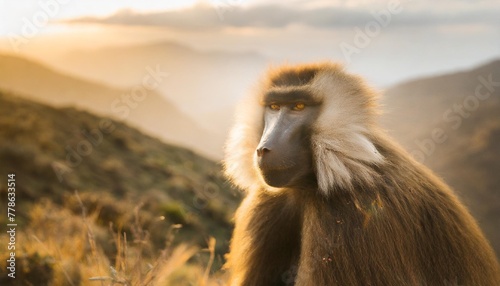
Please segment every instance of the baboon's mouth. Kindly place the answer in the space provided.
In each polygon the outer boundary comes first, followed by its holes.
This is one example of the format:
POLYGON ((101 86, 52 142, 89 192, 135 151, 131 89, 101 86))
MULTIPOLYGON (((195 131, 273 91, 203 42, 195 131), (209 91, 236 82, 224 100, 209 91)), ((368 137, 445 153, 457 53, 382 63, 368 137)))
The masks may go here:
POLYGON ((262 162, 259 162, 259 167, 262 172, 277 171, 281 171, 290 169, 296 166, 296 163, 292 162, 285 163, 277 165, 266 164, 262 162))

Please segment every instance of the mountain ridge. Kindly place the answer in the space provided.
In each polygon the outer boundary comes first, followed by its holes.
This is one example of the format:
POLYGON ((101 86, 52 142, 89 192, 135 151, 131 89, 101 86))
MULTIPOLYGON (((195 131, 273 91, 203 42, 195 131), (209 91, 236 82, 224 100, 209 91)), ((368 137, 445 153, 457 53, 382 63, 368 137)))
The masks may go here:
MULTIPOLYGON (((145 84, 138 85, 123 89, 97 83, 69 76, 37 62, 20 57, 0 54, 0 88, 14 92, 30 99, 56 106, 75 106, 102 115, 124 120, 145 131, 168 142, 184 145, 213 158, 220 156, 221 151, 212 140, 212 136, 192 119, 176 108, 173 103, 145 84), (30 84, 26 84, 26 76, 35 78, 38 80, 30 80, 30 84), (206 148, 197 142, 204 140, 206 148)), ((154 77, 164 76, 158 80, 168 80, 168 75, 158 67, 148 67, 143 72, 143 81, 152 86, 154 77)))

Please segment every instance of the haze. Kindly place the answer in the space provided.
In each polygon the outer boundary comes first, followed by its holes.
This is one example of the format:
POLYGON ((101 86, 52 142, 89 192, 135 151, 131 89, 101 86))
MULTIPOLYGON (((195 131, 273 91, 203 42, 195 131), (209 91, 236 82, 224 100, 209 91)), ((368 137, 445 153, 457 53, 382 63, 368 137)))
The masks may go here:
MULTIPOLYGON (((380 87, 385 87, 409 78, 446 72, 461 68, 468 68, 495 58, 500 54, 500 8, 495 0, 473 1, 329 1, 163 1, 121 1, 105 2, 94 0, 90 1, 65 1, 56 8, 57 12, 27 43, 20 45, 19 52, 65 68, 64 63, 57 62, 63 54, 75 49, 89 49, 112 45, 127 45, 167 41, 172 41, 201 50, 213 50, 239 52, 252 51, 260 54, 274 62, 290 61, 299 62, 323 59, 333 59, 347 62, 350 70, 361 74, 380 87), (391 3, 399 5, 400 12, 392 13, 389 23, 358 53, 353 55, 349 63, 340 48, 341 42, 353 44, 357 29, 364 30, 367 23, 376 19, 373 15, 387 10, 391 3)), ((9 39, 9 34, 22 35, 23 18, 31 20, 40 7, 37 1, 0 1, 0 10, 2 42, 0 48, 5 51, 14 51, 9 39)))

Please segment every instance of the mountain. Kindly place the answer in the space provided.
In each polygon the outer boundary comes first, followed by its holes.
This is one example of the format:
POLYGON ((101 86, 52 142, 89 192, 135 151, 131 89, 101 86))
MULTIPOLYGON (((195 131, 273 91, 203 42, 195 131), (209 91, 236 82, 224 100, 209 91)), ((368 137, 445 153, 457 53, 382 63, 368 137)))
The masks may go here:
MULTIPOLYGON (((203 51, 173 42, 160 42, 149 44, 101 48, 89 51, 73 51, 61 56, 61 60, 57 63, 57 67, 69 73, 118 86, 125 86, 140 83, 146 66, 160 66, 163 71, 169 72, 169 78, 162 83, 157 90, 163 94, 184 112, 192 117, 203 127, 214 133, 221 131, 219 121, 207 115, 232 106, 250 89, 268 64, 266 58, 257 53, 249 52, 203 51)), ((218 143, 222 146, 224 137, 220 137, 218 143)))
POLYGON ((202 128, 174 105, 152 88, 169 79, 168 74, 156 65, 142 67, 141 83, 124 88, 116 88, 66 75, 31 60, 11 55, 0 55, 0 89, 14 92, 27 98, 57 106, 73 106, 124 121, 166 141, 185 146, 212 157, 220 157, 222 147, 209 132, 202 128))
MULTIPOLYGON (((231 218, 241 198, 241 194, 230 186, 222 175, 221 166, 184 148, 168 145, 123 123, 71 108, 57 108, 27 100, 15 95, 0 92, 0 173, 6 175, 14 172, 17 184, 16 220, 23 226, 33 219, 28 215, 33 206, 47 200, 72 210, 78 217, 81 213, 81 207, 74 198, 74 191, 78 190, 84 204, 98 219, 105 231, 111 221, 115 227, 122 227, 130 234, 130 225, 126 223, 132 219, 133 209, 143 203, 142 220, 151 227, 156 218, 163 216, 166 221, 151 228, 151 237, 157 250, 164 246, 170 224, 184 224, 176 237, 177 243, 190 242, 205 247, 207 237, 212 236, 217 239, 216 254, 221 255, 227 252, 232 227, 231 218)), ((6 205, 7 189, 6 184, 0 186, 1 202, 6 205)), ((2 216, 2 223, 6 222, 6 217, 2 216)))
POLYGON ((459 195, 469 207, 500 257, 500 232, 497 228, 500 224, 500 151, 500 60, 496 60, 473 69, 445 75, 414 80, 401 84, 389 89, 385 92, 384 104, 387 111, 382 120, 383 124, 396 139, 419 160, 431 168, 456 190, 459 195))

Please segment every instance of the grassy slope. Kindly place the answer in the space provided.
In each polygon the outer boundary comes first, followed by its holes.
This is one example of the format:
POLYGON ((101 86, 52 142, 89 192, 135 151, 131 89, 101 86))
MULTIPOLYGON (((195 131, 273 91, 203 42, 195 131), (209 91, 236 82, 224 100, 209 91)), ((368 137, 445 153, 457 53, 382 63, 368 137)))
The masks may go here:
MULTIPOLYGON (((88 113, 70 108, 57 109, 0 92, 0 172, 2 176, 0 189, 3 206, 6 196, 6 174, 12 172, 16 173, 17 184, 18 220, 21 224, 29 224, 28 211, 43 198, 48 198, 57 205, 62 205, 79 215, 81 210, 72 193, 77 189, 90 213, 97 212, 97 223, 106 228, 113 221, 115 229, 121 226, 126 233, 130 231, 128 224, 133 218, 133 209, 143 201, 141 216, 143 224, 150 228, 151 238, 156 248, 160 249, 165 244, 165 235, 171 223, 180 223, 184 225, 176 237, 177 242, 191 242, 205 248, 208 236, 214 236, 217 240, 216 252, 219 256, 225 252, 232 228, 230 219, 240 199, 240 194, 229 186, 221 174, 219 165, 186 149, 165 144, 121 123, 112 121, 116 128, 113 132, 103 135, 102 143, 92 147, 91 155, 83 156, 80 164, 72 166, 66 160, 66 147, 76 150, 79 143, 87 141, 81 130, 96 131, 103 119, 88 113), (155 223, 160 216, 166 216, 166 221, 155 223), (60 182, 55 170, 64 173, 60 182)), ((3 215, 0 220, 5 220, 3 215)))

